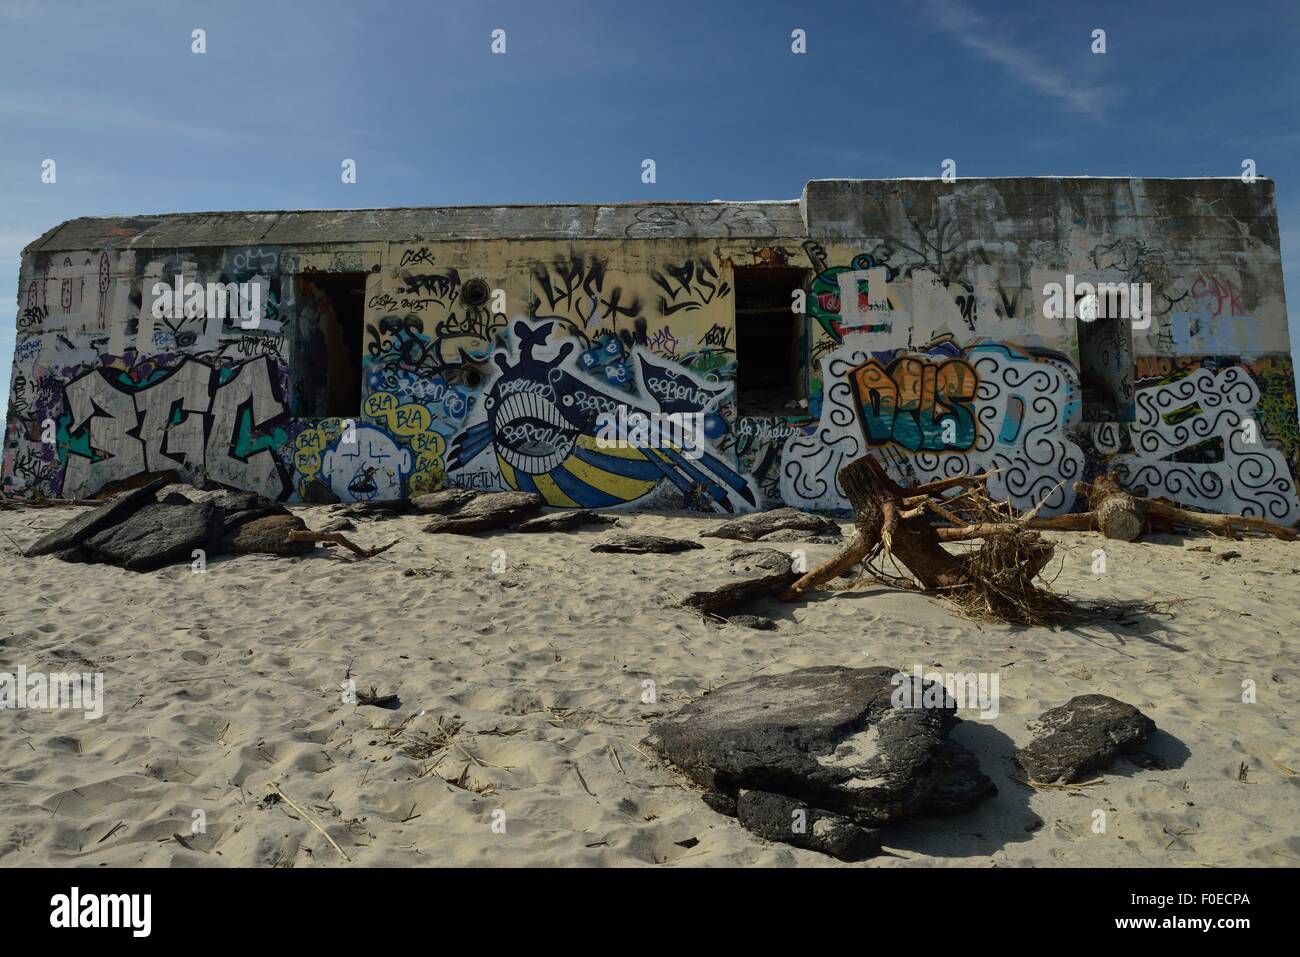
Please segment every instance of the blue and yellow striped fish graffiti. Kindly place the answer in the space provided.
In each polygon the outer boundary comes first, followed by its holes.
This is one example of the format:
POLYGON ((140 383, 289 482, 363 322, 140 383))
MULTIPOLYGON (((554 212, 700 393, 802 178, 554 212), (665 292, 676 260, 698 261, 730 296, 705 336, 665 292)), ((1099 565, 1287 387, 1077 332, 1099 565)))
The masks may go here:
POLYGON ((540 493, 551 506, 592 508, 622 505, 645 496, 666 481, 672 483, 691 506, 729 512, 757 508, 757 494, 751 483, 714 451, 703 449, 693 458, 674 445, 605 447, 597 440, 599 417, 620 413, 705 413, 705 433, 716 438, 726 427, 712 409, 731 388, 726 384, 701 382, 693 376, 658 365, 639 352, 635 353, 637 395, 608 391, 564 363, 575 349, 574 341, 563 341, 550 359, 537 358, 534 351, 545 347, 556 323, 547 321, 534 326, 518 320, 513 327, 518 344, 513 364, 499 351, 493 358, 501 371, 483 398, 483 420, 468 427, 454 439, 446 462, 449 477, 492 446, 496 465, 505 484, 515 490, 540 493))

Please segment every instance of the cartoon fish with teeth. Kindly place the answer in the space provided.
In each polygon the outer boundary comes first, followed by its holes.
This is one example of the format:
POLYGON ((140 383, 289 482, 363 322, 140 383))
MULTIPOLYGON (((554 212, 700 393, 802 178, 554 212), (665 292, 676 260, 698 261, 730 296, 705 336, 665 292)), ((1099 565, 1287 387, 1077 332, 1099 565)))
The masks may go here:
POLYGON ((691 501, 727 512, 757 506, 756 494, 749 481, 716 456, 702 449, 690 457, 673 444, 602 446, 598 439, 602 417, 655 412, 703 412, 723 396, 729 387, 702 385, 687 375, 665 369, 639 355, 638 384, 656 403, 652 411, 624 392, 613 395, 564 367, 564 360, 574 351, 574 342, 564 342, 550 360, 537 358, 533 351, 545 345, 556 323, 546 321, 534 327, 518 320, 513 327, 520 344, 514 365, 500 351, 493 357, 501 372, 484 398, 485 419, 457 435, 446 458, 449 472, 469 464, 487 445, 493 444, 499 469, 506 483, 515 490, 540 493, 551 506, 592 508, 620 505, 646 495, 667 479, 691 501))

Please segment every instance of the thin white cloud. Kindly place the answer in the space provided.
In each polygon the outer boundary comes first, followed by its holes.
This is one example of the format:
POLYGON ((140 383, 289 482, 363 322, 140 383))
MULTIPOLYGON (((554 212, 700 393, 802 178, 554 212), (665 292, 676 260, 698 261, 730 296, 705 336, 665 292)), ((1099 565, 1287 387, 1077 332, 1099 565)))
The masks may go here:
POLYGON ((1 94, 0 99, 0 117, 7 117, 15 121, 74 130, 97 127, 123 133, 181 137, 197 141, 214 143, 228 141, 230 131, 220 124, 204 125, 178 123, 162 117, 146 114, 122 105, 109 102, 88 105, 86 101, 73 103, 36 94, 28 95, 1 94))
POLYGON ((1047 65, 1034 53, 998 37, 1000 28, 974 13, 958 0, 928 0, 927 5, 934 17, 935 25, 954 36, 965 46, 1005 68, 1016 78, 1037 92, 1057 100, 1074 112, 1094 118, 1102 116, 1111 93, 1107 90, 1087 83, 1079 77, 1047 65))

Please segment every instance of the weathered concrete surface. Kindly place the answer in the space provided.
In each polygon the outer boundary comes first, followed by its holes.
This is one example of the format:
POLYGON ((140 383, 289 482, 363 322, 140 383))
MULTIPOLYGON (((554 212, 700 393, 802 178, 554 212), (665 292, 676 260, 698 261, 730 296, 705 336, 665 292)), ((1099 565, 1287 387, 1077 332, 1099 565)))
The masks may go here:
POLYGON ((643 203, 478 206, 279 211, 248 211, 78 218, 64 222, 27 246, 23 253, 123 246, 141 249, 247 245, 252 240, 268 245, 430 242, 430 237, 453 237, 460 240, 551 239, 567 242, 584 239, 670 238, 676 236, 765 239, 774 236, 800 236, 805 231, 798 200, 754 203, 658 201, 648 207, 643 203))
POLYGON ((1156 729, 1155 723, 1135 707, 1105 695, 1091 694, 1074 697, 1063 706, 1047 710, 1037 719, 1038 735, 1029 745, 1016 753, 1017 762, 1033 780, 1043 783, 1066 783, 1079 780, 1085 775, 1109 767, 1119 754, 1140 748, 1156 729))
MULTIPOLYGON (((798 202, 682 203, 188 214, 77 219, 57 227, 26 248, 20 272, 13 392, 1 492, 17 498, 81 497, 166 467, 191 480, 255 490, 278 501, 356 501, 356 516, 388 515, 376 501, 408 499, 446 485, 487 491, 536 490, 554 507, 696 509, 729 516, 777 504, 826 511, 848 506, 834 480, 840 466, 876 448, 906 482, 996 467, 989 490, 1022 510, 1043 503, 1043 516, 1071 511, 1075 482, 1104 459, 1134 483, 1190 507, 1268 516, 1287 525, 1300 517, 1295 455, 1284 406, 1294 392, 1273 185, 1265 179, 963 178, 956 180, 813 181, 798 202), (200 286, 262 276, 285 289, 338 273, 369 276, 362 349, 388 379, 394 365, 406 380, 396 392, 368 376, 360 396, 371 411, 350 454, 320 413, 318 373, 314 295, 284 296, 279 326, 242 337, 240 351, 206 328, 175 337, 137 389, 112 380, 130 352, 154 352, 131 293, 183 260, 200 286), (807 403, 754 417, 722 395, 744 389, 746 350, 735 350, 738 302, 780 269, 808 292, 807 340, 793 373, 807 403), (591 448, 592 411, 660 402, 713 415, 700 458, 668 461, 645 446, 620 463, 591 448), (1099 286, 1145 288, 1158 322, 1110 325, 1105 335, 1080 337, 1075 319, 1048 308, 1048 291, 1068 278, 1099 286), (546 301, 545 321, 466 323, 465 303, 497 287, 513 302, 546 301), (426 307, 419 321, 442 354, 415 371, 395 323, 417 295, 426 307), (618 320, 619 332, 597 358, 590 342, 559 357, 563 328, 587 329, 593 308, 618 320), (1213 408, 1259 422, 1268 440, 1240 450, 1213 408), (1172 432, 1156 412, 1181 389, 1203 412, 1172 432), (1216 427, 1226 448, 1221 462, 1177 458, 1216 427), (707 369, 689 355, 721 344, 734 358, 707 369), (46 419, 69 423, 67 443, 39 441, 46 419), (1079 401, 1083 378, 1104 383, 1102 400, 1079 401), (509 395, 535 395, 534 417, 509 395), (921 432, 914 408, 936 410, 921 432), (944 254, 933 256, 936 229, 944 234, 944 254), (1121 357, 1103 374, 1096 371, 1107 354, 1121 357), (553 393, 552 375, 570 385, 553 393)), ((360 372, 361 357, 333 347, 331 359, 360 372)))

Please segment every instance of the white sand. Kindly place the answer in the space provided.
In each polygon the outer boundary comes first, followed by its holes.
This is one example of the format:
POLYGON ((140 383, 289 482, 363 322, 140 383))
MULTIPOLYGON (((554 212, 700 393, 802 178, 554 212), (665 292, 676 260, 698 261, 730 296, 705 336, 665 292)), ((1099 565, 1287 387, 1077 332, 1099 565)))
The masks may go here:
MULTIPOLYGON (((0 671, 103 671, 107 704, 99 721, 68 711, 0 711, 0 864, 340 865, 344 858, 288 805, 263 803, 274 781, 360 865, 844 865, 820 855, 762 841, 706 807, 679 778, 638 751, 649 721, 718 685, 754 675, 827 664, 999 672, 1002 710, 993 721, 967 720, 955 731, 999 785, 997 797, 960 816, 913 822, 887 831, 887 855, 858 866, 956 865, 1300 865, 1300 788, 1296 701, 1300 644, 1300 544, 1187 539, 1244 554, 1229 563, 1186 549, 1179 537, 1146 544, 1107 543, 1108 575, 1092 575, 1093 535, 1059 535, 1060 588, 1076 595, 1187 599, 1145 631, 1108 627, 1056 631, 973 624, 936 600, 869 585, 797 605, 763 604, 781 623, 777 633, 719 626, 666 606, 739 543, 704 538, 707 550, 667 556, 594 555, 587 550, 606 530, 474 538, 424 534, 422 517, 359 523, 351 537, 365 546, 401 539, 384 557, 360 562, 338 548, 297 559, 257 556, 213 559, 204 575, 181 566, 150 574, 19 557, 15 550, 70 517, 67 509, 1 511, 0 671), (1162 729, 1151 747, 1170 767, 1143 771, 1121 761, 1095 787, 1036 791, 1016 781, 1010 754, 1030 739, 1025 722, 1079 693, 1108 693, 1143 709, 1162 729), (391 729, 419 710, 405 731, 433 734, 439 718, 464 724, 440 760, 408 757, 391 729), (343 703, 341 684, 350 670, 360 688, 401 695, 397 712, 343 703), (1256 682, 1258 703, 1242 703, 1242 679, 1256 682), (404 577, 407 568, 443 570, 447 577, 404 577), (640 701, 646 679, 657 684, 658 704, 640 701), (505 549, 506 572, 489 571, 496 548, 505 549), (444 782, 463 773, 481 795, 444 782), (1095 809, 1106 811, 1106 833, 1093 833, 1095 809), (207 819, 204 833, 190 833, 196 809, 207 819), (494 811, 504 811, 505 834, 493 830, 494 811)), ((721 520, 696 516, 624 515, 624 529, 694 538, 721 520)), ((833 554, 834 546, 809 545, 809 564, 833 554)), ((313 526, 326 521, 325 510, 302 511, 313 526)))

